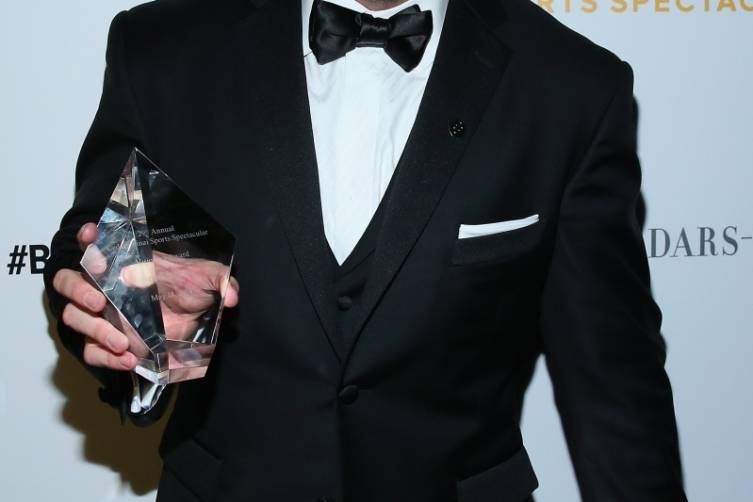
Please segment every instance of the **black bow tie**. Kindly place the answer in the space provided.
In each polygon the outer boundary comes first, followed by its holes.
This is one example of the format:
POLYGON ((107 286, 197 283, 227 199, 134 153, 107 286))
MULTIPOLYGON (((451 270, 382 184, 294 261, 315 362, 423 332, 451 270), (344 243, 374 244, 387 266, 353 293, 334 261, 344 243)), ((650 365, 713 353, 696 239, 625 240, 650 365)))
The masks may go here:
POLYGON ((358 47, 381 47, 400 66, 408 73, 419 64, 431 36, 433 27, 431 11, 422 11, 415 5, 402 10, 387 19, 376 18, 366 13, 361 13, 321 0, 315 0, 309 20, 309 44, 319 64, 326 64, 343 56, 348 52, 358 47))

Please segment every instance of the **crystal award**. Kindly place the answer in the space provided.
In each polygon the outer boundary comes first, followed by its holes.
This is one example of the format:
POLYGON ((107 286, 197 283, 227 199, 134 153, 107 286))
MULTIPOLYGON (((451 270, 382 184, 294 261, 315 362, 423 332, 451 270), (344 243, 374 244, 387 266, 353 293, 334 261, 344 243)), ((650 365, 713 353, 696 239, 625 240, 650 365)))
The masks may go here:
POLYGON ((183 192, 168 175, 163 172, 138 149, 134 148, 99 221, 96 241, 89 245, 80 262, 86 275, 108 300, 103 316, 128 337, 130 351, 138 357, 138 364, 133 371, 157 385, 204 377, 216 343, 222 310, 230 276, 235 238, 183 192))

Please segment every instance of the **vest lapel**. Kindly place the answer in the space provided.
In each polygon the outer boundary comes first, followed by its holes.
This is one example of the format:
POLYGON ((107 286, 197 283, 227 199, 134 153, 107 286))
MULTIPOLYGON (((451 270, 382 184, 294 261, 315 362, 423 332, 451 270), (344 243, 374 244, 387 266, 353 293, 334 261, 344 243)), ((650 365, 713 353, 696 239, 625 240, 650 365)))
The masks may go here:
POLYGON ((496 10, 487 11, 491 3, 484 0, 449 1, 448 10, 435 61, 414 125, 399 164, 395 172, 395 186, 386 203, 384 218, 370 276, 366 284, 358 314, 345 342, 347 358, 370 315, 406 258, 429 219, 467 146, 506 67, 509 57, 509 50, 493 32, 503 21, 502 11, 496 10), (465 127, 464 135, 451 136, 449 124, 456 119, 462 120, 465 127))

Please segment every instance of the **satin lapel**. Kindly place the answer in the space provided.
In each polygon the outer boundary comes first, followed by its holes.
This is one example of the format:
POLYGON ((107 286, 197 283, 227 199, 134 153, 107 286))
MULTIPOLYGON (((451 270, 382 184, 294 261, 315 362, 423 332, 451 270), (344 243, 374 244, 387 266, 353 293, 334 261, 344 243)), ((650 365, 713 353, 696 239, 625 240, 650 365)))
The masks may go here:
POLYGON ((248 137, 257 147, 253 150, 258 153, 255 160, 266 172, 269 183, 271 200, 276 204, 288 241, 307 292, 333 349, 341 360, 343 346, 336 331, 334 290, 331 261, 323 226, 315 149, 309 109, 301 37, 301 5, 299 0, 276 0, 266 3, 237 26, 239 59, 243 63, 244 86, 247 90, 247 107, 245 111, 249 126, 248 137))
POLYGON ((450 0, 449 6, 433 68, 412 130, 395 174, 395 186, 387 205, 381 232, 370 277, 366 284, 359 312, 347 343, 347 355, 351 352, 365 324, 406 258, 427 223, 467 146, 471 140, 489 101, 499 82, 509 58, 509 50, 492 31, 503 22, 503 14, 500 10, 489 11, 488 0, 450 0), (466 129, 462 135, 451 136, 449 125, 454 120, 462 120, 466 129))

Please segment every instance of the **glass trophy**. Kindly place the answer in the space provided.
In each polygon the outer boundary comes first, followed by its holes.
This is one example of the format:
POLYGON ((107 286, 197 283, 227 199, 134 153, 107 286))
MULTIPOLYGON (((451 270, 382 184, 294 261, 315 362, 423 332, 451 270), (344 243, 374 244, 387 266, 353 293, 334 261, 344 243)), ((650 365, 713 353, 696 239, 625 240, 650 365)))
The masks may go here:
POLYGON ((96 241, 88 246, 80 262, 85 273, 108 300, 103 317, 128 336, 130 351, 138 357, 137 374, 157 384, 166 384, 204 377, 215 346, 232 264, 235 238, 183 192, 174 182, 139 150, 134 148, 99 221, 96 241))

